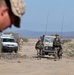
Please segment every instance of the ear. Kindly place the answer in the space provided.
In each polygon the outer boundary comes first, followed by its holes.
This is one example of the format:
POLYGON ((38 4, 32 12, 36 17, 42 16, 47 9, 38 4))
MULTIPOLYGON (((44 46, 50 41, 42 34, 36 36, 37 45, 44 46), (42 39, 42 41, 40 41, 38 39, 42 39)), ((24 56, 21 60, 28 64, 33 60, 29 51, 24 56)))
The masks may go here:
POLYGON ((8 8, 7 7, 3 7, 2 9, 1 7, 1 16, 6 16, 4 15, 8 12, 8 8))

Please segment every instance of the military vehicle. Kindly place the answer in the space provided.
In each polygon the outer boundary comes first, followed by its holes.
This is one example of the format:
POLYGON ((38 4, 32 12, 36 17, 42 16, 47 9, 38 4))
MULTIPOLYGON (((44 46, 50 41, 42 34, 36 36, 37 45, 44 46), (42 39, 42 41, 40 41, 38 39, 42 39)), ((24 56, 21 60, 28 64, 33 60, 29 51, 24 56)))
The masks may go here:
POLYGON ((38 56, 43 57, 46 55, 52 56, 51 55, 55 57, 57 60, 58 56, 58 52, 59 48, 57 48, 53 49, 53 42, 56 37, 55 36, 51 36, 45 35, 43 42, 44 44, 44 49, 40 51, 42 52, 38 54, 41 54, 38 56))

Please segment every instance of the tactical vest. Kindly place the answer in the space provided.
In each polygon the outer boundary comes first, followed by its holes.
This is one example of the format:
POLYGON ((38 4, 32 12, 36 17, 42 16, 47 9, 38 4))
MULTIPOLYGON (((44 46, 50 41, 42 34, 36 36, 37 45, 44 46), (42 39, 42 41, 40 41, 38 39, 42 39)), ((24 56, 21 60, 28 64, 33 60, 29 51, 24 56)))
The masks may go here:
POLYGON ((60 46, 61 44, 60 39, 56 40, 56 38, 53 43, 54 46, 60 46))

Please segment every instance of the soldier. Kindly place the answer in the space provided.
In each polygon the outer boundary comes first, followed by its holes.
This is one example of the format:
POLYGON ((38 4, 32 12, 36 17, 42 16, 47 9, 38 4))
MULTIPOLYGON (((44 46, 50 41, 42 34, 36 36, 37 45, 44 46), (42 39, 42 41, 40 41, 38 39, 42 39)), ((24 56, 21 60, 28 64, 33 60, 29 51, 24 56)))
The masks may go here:
POLYGON ((22 50, 23 40, 21 37, 19 40, 19 49, 22 50))
POLYGON ((23 1, 24 0, 0 0, 0 32, 1 32, 5 29, 9 27, 11 27, 12 23, 13 24, 17 27, 20 27, 20 21, 22 16, 25 12, 25 5, 23 1))
POLYGON ((57 37, 54 39, 53 45, 53 49, 57 48, 58 46, 59 48, 58 55, 59 59, 61 57, 62 49, 61 42, 58 34, 54 35, 57 37))
POLYGON ((35 49, 37 50, 37 54, 38 56, 41 55, 41 50, 43 50, 44 46, 44 45, 41 39, 38 39, 37 44, 36 42, 35 49))

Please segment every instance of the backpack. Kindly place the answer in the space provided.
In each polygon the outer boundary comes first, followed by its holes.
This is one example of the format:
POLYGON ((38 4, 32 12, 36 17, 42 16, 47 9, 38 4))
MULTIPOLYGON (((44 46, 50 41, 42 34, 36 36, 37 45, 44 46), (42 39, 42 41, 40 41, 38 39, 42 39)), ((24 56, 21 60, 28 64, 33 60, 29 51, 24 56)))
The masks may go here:
POLYGON ((44 45, 42 41, 38 41, 35 46, 35 49, 43 49, 44 45))

